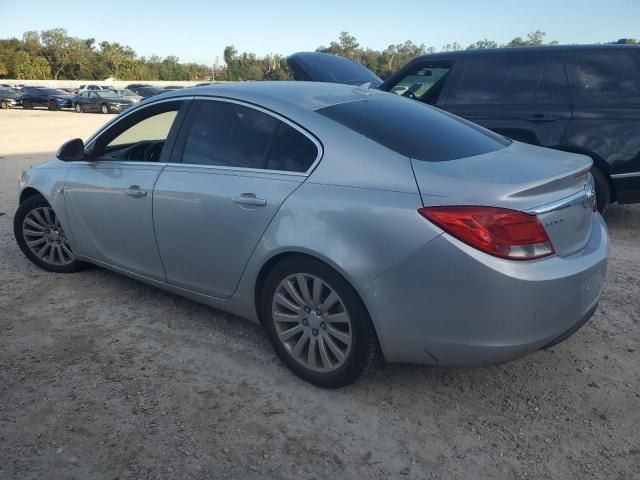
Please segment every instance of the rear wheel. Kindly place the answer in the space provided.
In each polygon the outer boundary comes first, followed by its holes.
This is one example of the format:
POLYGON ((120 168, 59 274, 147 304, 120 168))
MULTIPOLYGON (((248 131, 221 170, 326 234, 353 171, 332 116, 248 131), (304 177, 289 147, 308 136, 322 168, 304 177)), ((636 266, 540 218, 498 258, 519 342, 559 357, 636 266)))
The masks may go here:
POLYGON ((8 109, 9 107, 8 103, 3 101, 4 102, 0 102, 0 108, 3 109, 8 109))
POLYGON ((597 203, 599 212, 603 215, 607 210, 611 201, 611 190, 608 178, 597 166, 593 166, 591 170, 592 176, 594 177, 597 203))
POLYGON ((279 358, 297 375, 308 382, 323 388, 338 388, 351 384, 365 371, 375 364, 379 356, 379 347, 373 326, 365 307, 355 290, 344 278, 324 263, 308 257, 290 257, 275 265, 266 277, 262 294, 261 309, 261 318, 272 345, 279 358))
POLYGON ((20 205, 14 218, 14 234, 18 244, 25 255, 36 265, 46 270, 58 273, 70 273, 82 269, 83 265, 75 256, 68 242, 64 231, 54 211, 43 197, 37 195, 29 198, 20 205))

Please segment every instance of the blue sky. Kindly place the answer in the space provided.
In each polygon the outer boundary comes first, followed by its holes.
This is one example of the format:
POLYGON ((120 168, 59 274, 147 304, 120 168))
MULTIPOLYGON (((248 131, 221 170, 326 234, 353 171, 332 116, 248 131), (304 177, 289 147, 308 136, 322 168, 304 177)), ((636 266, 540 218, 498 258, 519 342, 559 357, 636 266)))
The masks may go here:
POLYGON ((378 49, 407 40, 439 48, 448 43, 458 40, 463 46, 485 37, 502 43, 537 29, 547 32, 547 39, 567 43, 603 42, 628 37, 640 38, 640 0, 532 0, 526 1, 476 0, 385 2, 385 6, 377 6, 373 0, 273 1, 246 0, 221 2, 198 0, 161 0, 133 1, 109 0, 105 2, 33 0, 0 0, 0 38, 19 36, 25 31, 64 27, 72 36, 93 37, 98 41, 114 41, 129 45, 140 55, 177 55, 183 61, 194 61, 211 64, 218 55, 221 61, 224 46, 232 44, 240 51, 256 52, 259 56, 271 53, 289 54, 296 51, 313 50, 321 45, 327 45, 344 30, 355 36, 362 46, 378 49))

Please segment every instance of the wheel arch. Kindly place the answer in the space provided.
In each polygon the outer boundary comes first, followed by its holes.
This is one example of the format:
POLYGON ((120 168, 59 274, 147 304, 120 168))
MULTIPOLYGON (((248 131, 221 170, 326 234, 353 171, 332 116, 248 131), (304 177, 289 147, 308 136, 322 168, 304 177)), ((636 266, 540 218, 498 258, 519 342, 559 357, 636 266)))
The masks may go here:
POLYGON ((46 198, 40 191, 33 187, 29 186, 29 187, 24 188, 20 194, 19 199, 19 204, 21 204, 28 199, 34 196, 40 196, 46 200, 48 201, 46 198))

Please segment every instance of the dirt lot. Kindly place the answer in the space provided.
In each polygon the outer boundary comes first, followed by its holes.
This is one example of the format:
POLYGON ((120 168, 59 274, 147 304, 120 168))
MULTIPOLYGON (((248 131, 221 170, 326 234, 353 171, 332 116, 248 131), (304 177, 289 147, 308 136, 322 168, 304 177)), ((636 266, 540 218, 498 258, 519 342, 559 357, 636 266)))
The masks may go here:
POLYGON ((32 265, 20 252, 13 238, 12 219, 16 206, 16 180, 21 169, 47 158, 62 141, 75 136, 86 137, 109 117, 97 114, 14 110, 0 113, 0 213, 0 296, 0 479, 272 478, 376 478, 455 479, 488 478, 625 479, 640 478, 640 206, 613 206, 607 218, 613 240, 607 281, 599 312, 579 333, 561 345, 507 365, 480 369, 454 369, 399 365, 383 366, 350 388, 326 392, 305 384, 289 373, 275 357, 259 327, 229 315, 97 268, 69 276, 47 273, 32 265))

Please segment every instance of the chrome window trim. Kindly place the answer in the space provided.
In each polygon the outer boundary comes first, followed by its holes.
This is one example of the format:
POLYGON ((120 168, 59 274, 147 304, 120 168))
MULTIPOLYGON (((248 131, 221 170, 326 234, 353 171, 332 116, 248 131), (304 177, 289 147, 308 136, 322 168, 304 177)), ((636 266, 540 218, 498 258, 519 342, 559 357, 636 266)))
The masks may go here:
POLYGON ((217 169, 225 171, 254 172, 256 173, 279 174, 290 176, 297 176, 308 177, 320 161, 324 152, 323 147, 320 141, 302 127, 283 116, 277 113, 249 102, 218 96, 211 96, 197 95, 192 99, 197 100, 218 101, 240 105, 260 112, 276 119, 288 125, 303 135, 308 139, 316 146, 317 152, 316 158, 311 164, 306 171, 302 172, 281 170, 262 169, 243 167, 236 167, 182 163, 172 163, 169 165, 183 165, 192 168, 198 168, 217 169))
POLYGON ((640 177, 640 172, 629 172, 631 173, 613 174, 612 173, 611 178, 616 179, 625 178, 629 178, 640 177))

